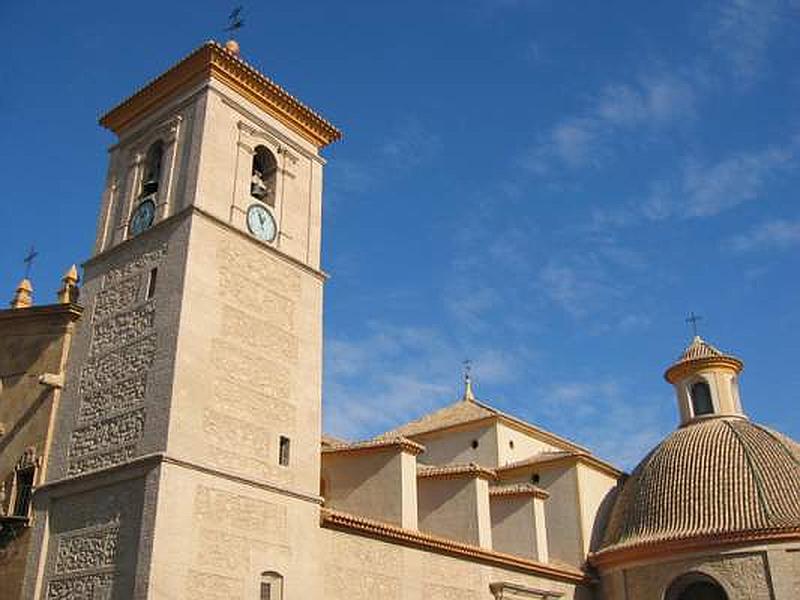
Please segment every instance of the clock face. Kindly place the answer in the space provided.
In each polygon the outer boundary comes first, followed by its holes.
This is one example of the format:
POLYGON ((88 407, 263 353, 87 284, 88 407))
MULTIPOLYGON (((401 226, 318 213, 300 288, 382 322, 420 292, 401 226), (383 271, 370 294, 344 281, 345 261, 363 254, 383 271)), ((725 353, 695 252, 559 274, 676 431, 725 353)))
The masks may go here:
POLYGON ((137 235, 149 228, 153 224, 155 213, 155 203, 150 199, 146 199, 140 203, 132 215, 130 223, 130 231, 133 236, 137 235))
POLYGON ((263 241, 268 242, 274 241, 277 233, 277 229, 275 221, 271 213, 265 206, 258 204, 252 204, 247 211, 247 224, 250 231, 255 237, 263 241))

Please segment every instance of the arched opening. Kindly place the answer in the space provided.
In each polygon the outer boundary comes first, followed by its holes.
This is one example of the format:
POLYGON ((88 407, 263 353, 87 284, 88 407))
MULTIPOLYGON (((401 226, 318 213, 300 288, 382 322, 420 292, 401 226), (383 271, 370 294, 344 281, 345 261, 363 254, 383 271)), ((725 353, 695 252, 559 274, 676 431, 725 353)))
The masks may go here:
POLYGON ((275 193, 277 170, 277 162, 273 154, 264 146, 257 146, 253 156, 251 178, 251 196, 269 205, 274 207, 275 203, 275 193))
POLYGON ((262 572, 260 588, 260 600, 282 600, 283 590, 283 577, 279 573, 272 571, 268 571, 263 573, 262 572))
POLYGON ((706 381, 692 383, 690 390, 691 399, 694 416, 712 414, 714 411, 710 387, 706 381))
POLYGON ((146 154, 144 168, 142 174, 141 196, 145 196, 155 193, 158 189, 160 180, 163 155, 163 142, 157 139, 149 148, 146 154))
POLYGON ((706 575, 698 573, 691 573, 682 576, 675 580, 670 586, 665 596, 665 600, 728 600, 728 596, 722 587, 712 578, 706 575))

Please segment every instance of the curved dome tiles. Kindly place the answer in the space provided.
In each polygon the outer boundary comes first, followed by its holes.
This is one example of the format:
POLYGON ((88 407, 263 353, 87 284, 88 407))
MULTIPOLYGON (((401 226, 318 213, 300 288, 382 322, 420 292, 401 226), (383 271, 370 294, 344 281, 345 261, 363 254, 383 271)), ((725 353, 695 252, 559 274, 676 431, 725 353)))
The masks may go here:
POLYGON ((800 529, 800 445, 785 436, 743 418, 712 418, 691 424, 672 433, 641 462, 625 482, 612 510, 600 552, 680 539, 746 532, 782 532, 800 529))

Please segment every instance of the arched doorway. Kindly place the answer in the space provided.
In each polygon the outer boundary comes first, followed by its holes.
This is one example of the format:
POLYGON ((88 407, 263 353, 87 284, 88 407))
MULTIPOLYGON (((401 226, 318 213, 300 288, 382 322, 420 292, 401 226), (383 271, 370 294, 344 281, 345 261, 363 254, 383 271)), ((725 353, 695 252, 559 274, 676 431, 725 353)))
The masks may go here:
POLYGON ((706 575, 698 573, 691 573, 682 576, 675 580, 669 587, 664 600, 728 600, 728 596, 722 587, 712 578, 706 575))

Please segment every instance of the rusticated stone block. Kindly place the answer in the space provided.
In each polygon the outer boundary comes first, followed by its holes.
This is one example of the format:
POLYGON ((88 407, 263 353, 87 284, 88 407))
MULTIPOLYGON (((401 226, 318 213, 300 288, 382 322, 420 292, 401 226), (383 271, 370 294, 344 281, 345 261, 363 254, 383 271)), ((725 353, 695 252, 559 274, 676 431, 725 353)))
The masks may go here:
POLYGON ((217 339, 212 342, 212 362, 215 366, 219 377, 224 377, 235 384, 253 389, 270 398, 286 400, 291 398, 291 382, 288 369, 270 358, 247 351, 243 348, 222 340, 217 339))
POLYGON ((283 361, 290 364, 296 364, 298 356, 298 341, 295 335, 281 330, 265 320, 257 318, 227 305, 223 308, 222 319, 222 333, 224 338, 234 340, 248 347, 251 351, 283 361))
POLYGON ((128 378, 132 375, 146 370, 151 366, 156 350, 156 338, 154 334, 141 340, 113 351, 105 355, 92 360, 85 365, 81 372, 80 391, 81 395, 90 393, 128 378))
POLYGON ((91 355, 97 355, 118 346, 122 346, 150 332, 153 327, 155 316, 155 307, 153 301, 134 310, 120 313, 102 322, 95 324, 93 329, 91 355))
POLYGON ((112 573, 99 573, 68 577, 51 580, 47 587, 47 600, 110 600, 114 577, 112 573))
POLYGON ((237 532, 249 538, 280 545, 284 545, 288 541, 286 507, 217 489, 199 485, 196 492, 194 509, 196 521, 206 527, 237 532))
POLYGON ((106 526, 71 532, 59 538, 55 571, 57 575, 68 574, 114 566, 119 536, 119 523, 113 523, 106 526))
POLYGON ((73 432, 70 449, 70 456, 78 458, 91 453, 102 452, 118 447, 130 444, 138 440, 141 436, 144 427, 145 415, 144 409, 140 409, 127 413, 77 429, 73 432))
POLYGON ((124 280, 102 290, 97 294, 93 316, 93 322, 98 322, 103 320, 114 314, 127 310, 134 305, 139 295, 142 284, 143 276, 137 275, 124 280))
POLYGON ((126 447, 119 448, 105 453, 94 454, 75 460, 71 460, 69 465, 68 472, 71 476, 90 471, 105 468, 120 464, 134 457, 135 446, 131 445, 126 447))
POLYGON ((168 247, 165 243, 154 249, 146 252, 128 261, 123 265, 109 270, 105 276, 105 281, 106 285, 114 283, 135 273, 146 270, 158 265, 167 253, 168 247))
POLYGON ((206 572, 190 570, 187 577, 186 593, 186 597, 195 600, 242 600, 244 596, 244 584, 242 578, 233 578, 206 572))
POLYGON ((78 422, 82 424, 107 418, 117 413, 127 411, 137 406, 143 402, 145 396, 147 375, 143 374, 136 377, 118 382, 102 390, 81 398, 79 407, 78 422))

